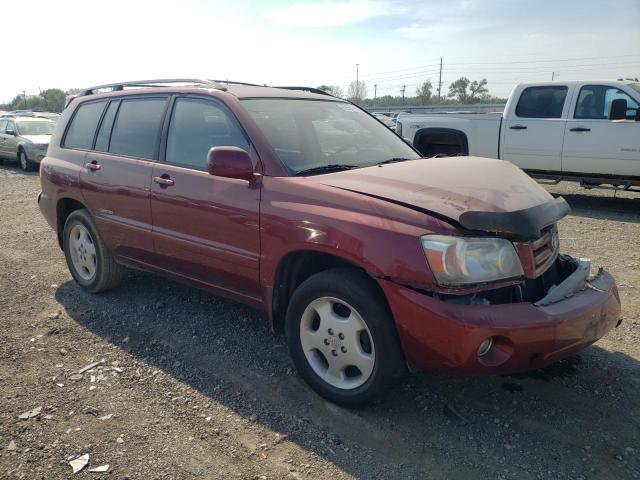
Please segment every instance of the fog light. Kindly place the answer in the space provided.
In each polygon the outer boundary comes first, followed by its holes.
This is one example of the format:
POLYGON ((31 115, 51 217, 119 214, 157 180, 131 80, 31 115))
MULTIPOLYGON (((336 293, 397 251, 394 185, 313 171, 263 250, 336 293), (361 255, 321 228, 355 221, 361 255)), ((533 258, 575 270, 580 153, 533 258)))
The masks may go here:
POLYGON ((481 343, 478 348, 477 354, 479 358, 487 354, 490 350, 492 346, 493 342, 493 337, 489 337, 484 340, 481 343))

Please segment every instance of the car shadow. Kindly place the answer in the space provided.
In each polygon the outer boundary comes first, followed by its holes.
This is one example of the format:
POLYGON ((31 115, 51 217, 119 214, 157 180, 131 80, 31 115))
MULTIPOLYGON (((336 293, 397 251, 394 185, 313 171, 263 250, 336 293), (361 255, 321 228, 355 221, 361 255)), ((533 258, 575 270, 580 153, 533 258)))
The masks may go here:
POLYGON ((4 170, 8 172, 13 172, 23 174, 29 176, 39 176, 38 170, 26 172, 22 169, 18 161, 14 160, 0 159, 1 163, 0 164, 0 170, 4 170))
MULTIPOLYGON (((255 310, 232 301, 149 274, 137 271, 129 273, 120 288, 98 296, 86 293, 70 280, 57 288, 55 296, 70 318, 112 344, 186 383, 203 394, 249 419, 257 414, 257 422, 286 436, 304 449, 331 462, 355 478, 389 478, 389 465, 393 465, 393 478, 494 478, 497 473, 482 458, 497 455, 514 465, 524 463, 520 449, 506 450, 503 444, 526 445, 530 464, 556 461, 549 458, 549 447, 564 451, 575 447, 575 435, 592 445, 604 442, 602 457, 593 457, 601 469, 613 462, 607 442, 622 444, 640 435, 640 429, 623 413, 611 408, 611 402, 632 402, 639 383, 640 363, 628 356, 594 347, 551 367, 519 376, 459 377, 421 373, 407 376, 381 403, 358 411, 345 410, 321 399, 296 376, 282 335, 272 333, 261 315, 255 310), (600 431, 598 440, 580 431, 585 423, 600 431), (573 419, 566 432, 556 431, 559 417, 573 419), (636 381, 612 378, 632 371, 636 381), (596 412, 612 411, 601 425, 596 412), (588 393, 603 382, 599 397, 588 393), (486 436, 498 439, 494 451, 486 436)), ((569 467, 581 472, 584 466, 576 456, 569 467)))
POLYGON ((633 197, 614 197, 613 190, 609 196, 595 195, 575 193, 559 193, 551 192, 555 197, 561 196, 568 202, 571 207, 571 215, 581 217, 586 217, 596 219, 605 219, 624 222, 640 223, 640 194, 635 193, 633 197))

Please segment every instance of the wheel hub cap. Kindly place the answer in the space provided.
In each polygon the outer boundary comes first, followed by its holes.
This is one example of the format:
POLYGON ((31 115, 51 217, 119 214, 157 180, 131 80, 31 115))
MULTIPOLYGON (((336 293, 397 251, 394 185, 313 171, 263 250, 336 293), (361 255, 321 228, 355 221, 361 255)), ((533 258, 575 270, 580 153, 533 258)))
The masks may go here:
POLYGON ((73 227, 69 234, 69 249, 72 262, 76 272, 85 280, 90 281, 95 276, 97 269, 97 260, 95 246, 91 235, 85 226, 78 224, 73 227))
POLYGON ((372 374, 375 363, 375 349, 370 331, 360 314, 346 302, 332 297, 321 297, 310 303, 304 311, 300 326, 300 338, 302 347, 308 363, 317 375, 332 386, 342 389, 354 389, 365 383, 372 374))

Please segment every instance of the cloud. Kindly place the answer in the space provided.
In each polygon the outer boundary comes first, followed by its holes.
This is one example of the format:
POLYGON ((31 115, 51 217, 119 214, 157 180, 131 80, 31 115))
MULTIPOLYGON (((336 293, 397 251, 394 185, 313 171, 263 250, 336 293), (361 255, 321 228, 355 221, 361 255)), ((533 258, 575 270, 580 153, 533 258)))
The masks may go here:
POLYGON ((316 28, 341 26, 364 21, 374 17, 385 16, 391 14, 391 9, 387 2, 371 0, 349 0, 342 2, 316 2, 296 3, 286 8, 278 9, 271 9, 264 12, 266 18, 281 26, 303 28, 316 28))

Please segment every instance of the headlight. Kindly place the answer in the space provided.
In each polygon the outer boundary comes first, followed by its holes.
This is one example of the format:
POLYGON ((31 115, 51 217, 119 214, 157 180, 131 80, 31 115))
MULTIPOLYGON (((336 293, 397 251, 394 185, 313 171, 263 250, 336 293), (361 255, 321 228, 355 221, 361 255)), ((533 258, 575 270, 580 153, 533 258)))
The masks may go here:
POLYGON ((473 238, 436 235, 427 235, 422 238, 422 244, 429 266, 434 274, 439 285, 457 287, 469 284, 488 282, 522 276, 523 270, 513 245, 505 239, 493 238, 473 238))

